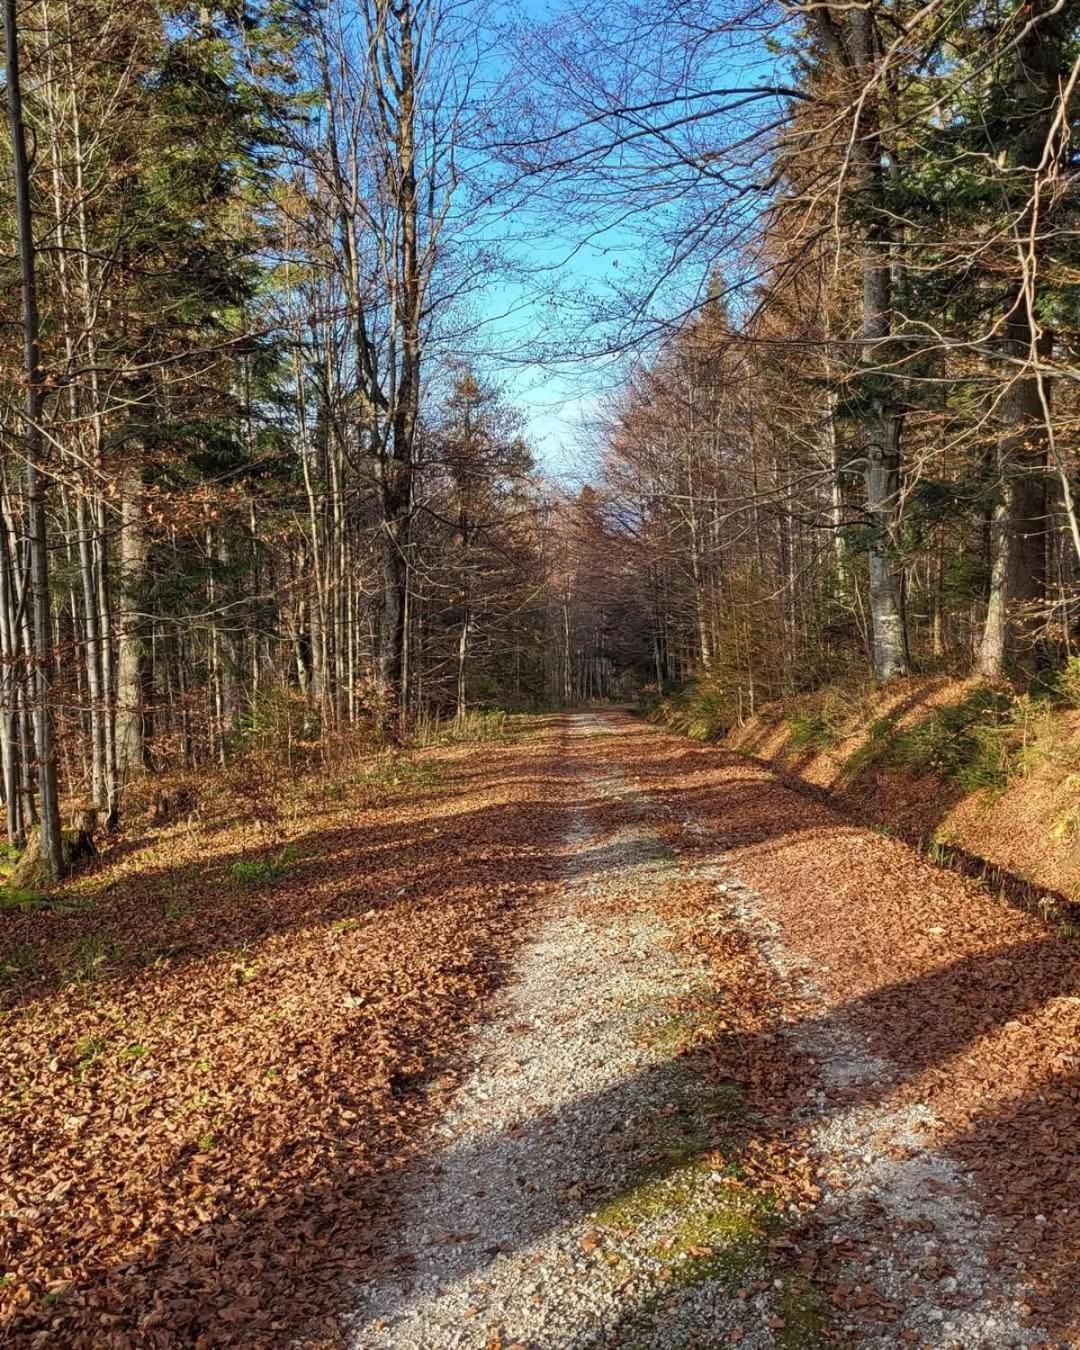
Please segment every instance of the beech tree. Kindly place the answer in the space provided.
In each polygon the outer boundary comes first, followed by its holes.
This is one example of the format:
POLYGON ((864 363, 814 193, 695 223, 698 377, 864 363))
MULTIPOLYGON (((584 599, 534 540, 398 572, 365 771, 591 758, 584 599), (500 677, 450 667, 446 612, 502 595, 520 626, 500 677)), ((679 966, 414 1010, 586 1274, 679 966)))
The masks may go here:
MULTIPOLYGON (((26 562, 5 588, 7 641, 5 656, 14 661, 17 648, 16 632, 21 634, 22 657, 27 668, 26 692, 33 731, 33 752, 40 811, 40 851, 48 874, 55 879, 62 867, 57 781, 49 687, 53 655, 49 603, 49 574, 45 492, 44 429, 45 379, 41 361, 37 271, 37 255, 26 130, 23 115, 20 41, 14 0, 5 0, 4 17, 6 94, 11 142, 18 265, 21 285, 22 376, 25 387, 22 446, 25 474, 27 539, 26 562)), ((13 774, 7 771, 9 831, 19 837, 27 820, 19 814, 13 774)), ((5 736, 7 763, 14 761, 17 741, 5 736)), ((33 813, 32 799, 26 803, 33 813)))

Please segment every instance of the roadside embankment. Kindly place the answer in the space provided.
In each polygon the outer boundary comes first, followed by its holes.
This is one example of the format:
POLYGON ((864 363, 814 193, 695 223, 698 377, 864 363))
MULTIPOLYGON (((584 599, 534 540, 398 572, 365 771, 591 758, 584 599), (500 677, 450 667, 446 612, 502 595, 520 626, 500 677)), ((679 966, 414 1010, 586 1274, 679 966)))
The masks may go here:
MULTIPOLYGON (((925 849, 936 862, 979 876, 1011 902, 1048 910, 1072 923, 1080 919, 1080 671, 1071 668, 1036 692, 1024 694, 976 680, 915 676, 886 686, 830 687, 765 706, 739 724, 683 725, 684 729, 769 765, 794 786, 826 796, 862 820, 925 849)), ((679 705, 664 702, 652 711, 653 719, 679 727, 679 705)))

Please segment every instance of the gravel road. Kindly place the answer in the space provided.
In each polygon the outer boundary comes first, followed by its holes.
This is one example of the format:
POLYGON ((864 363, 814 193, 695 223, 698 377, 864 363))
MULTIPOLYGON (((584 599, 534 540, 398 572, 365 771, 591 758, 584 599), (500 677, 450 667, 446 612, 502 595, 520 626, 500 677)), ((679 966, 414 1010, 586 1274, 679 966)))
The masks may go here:
MULTIPOLYGON (((669 887, 708 883, 720 913, 743 925, 781 981, 798 965, 740 877, 706 852, 681 862, 664 840, 673 818, 692 831, 693 817, 652 799, 591 747, 620 726, 584 713, 573 719, 567 752, 575 775, 563 849, 564 881, 522 945, 509 981, 476 1034, 462 1087, 400 1201, 399 1224, 379 1276, 361 1289, 348 1335, 355 1348, 530 1350, 588 1347, 804 1346, 829 1343, 979 1347, 1027 1346, 1041 1339, 1020 1317, 1018 1291, 994 1288, 993 1308, 982 1300, 992 1285, 979 1201, 951 1163, 922 1144, 920 1113, 881 1105, 842 1109, 851 1085, 888 1087, 890 1067, 841 1022, 787 1030, 822 1066, 819 1092, 803 1114, 808 1144, 823 1177, 823 1209, 833 1241, 858 1234, 869 1210, 888 1219, 898 1234, 861 1273, 864 1282, 901 1309, 901 1317, 876 1329, 825 1322, 807 1314, 809 1286, 770 1259, 753 1200, 731 1204, 729 1173, 714 1164, 712 1150, 737 1111, 697 1069, 681 1007, 738 993, 712 989, 710 968, 679 942, 656 899, 669 887), (940 1287, 917 1276, 929 1260, 956 1273, 940 1287), (967 1285, 967 1308, 939 1307, 938 1293, 967 1285)), ((803 1000, 817 996, 804 979, 803 1000)))

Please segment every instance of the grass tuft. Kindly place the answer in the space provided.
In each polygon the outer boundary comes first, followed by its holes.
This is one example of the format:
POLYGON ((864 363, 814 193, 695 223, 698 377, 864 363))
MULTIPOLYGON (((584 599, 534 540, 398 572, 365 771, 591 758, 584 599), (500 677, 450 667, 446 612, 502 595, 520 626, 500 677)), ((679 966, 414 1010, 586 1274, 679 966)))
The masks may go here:
POLYGON ((839 742, 840 734, 821 711, 810 710, 791 714, 787 719, 790 734, 789 738, 791 746, 796 749, 830 749, 839 742))
POLYGON ((272 884, 280 880, 289 873, 299 856, 295 847, 287 846, 276 854, 258 859, 239 859, 228 866, 227 873, 231 880, 243 885, 253 887, 272 884))
POLYGON ((113 945, 100 934, 92 933, 82 938, 74 945, 72 959, 72 977, 77 984, 90 983, 101 976, 114 953, 113 945))

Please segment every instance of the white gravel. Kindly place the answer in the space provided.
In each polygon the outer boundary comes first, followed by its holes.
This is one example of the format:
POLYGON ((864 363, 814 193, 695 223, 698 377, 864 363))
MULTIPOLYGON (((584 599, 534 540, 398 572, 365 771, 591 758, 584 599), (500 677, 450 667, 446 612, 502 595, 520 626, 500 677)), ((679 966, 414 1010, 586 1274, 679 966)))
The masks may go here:
MULTIPOLYGON (((710 875, 733 914, 793 996, 789 1036, 817 1066, 818 1090, 802 1115, 824 1195, 817 1212, 836 1242, 851 1243, 856 1253, 846 1269, 851 1290, 878 1293, 900 1311, 896 1321, 840 1323, 835 1329, 859 1346, 888 1347, 903 1345, 902 1330, 918 1345, 953 1350, 1003 1350, 1047 1343, 1047 1333, 1024 1316, 1026 1289, 1008 1285, 988 1261, 992 1227, 969 1180, 952 1159, 925 1143, 935 1118, 927 1105, 890 1101, 890 1091, 903 1080, 893 1064, 872 1052, 863 1036, 827 1001, 800 954, 789 950, 776 923, 767 916, 760 896, 740 880, 721 851, 699 858, 698 872, 710 875), (865 1104, 847 1105, 853 1096, 865 1104)), ((707 848, 710 835, 699 820, 673 809, 668 811, 707 848)))
MULTIPOLYGON (((709 1281, 671 1292, 652 1230, 628 1237, 598 1232, 594 1211, 634 1186, 653 1153, 655 1124, 680 1116, 692 1134, 700 1089, 674 1047, 662 1048, 646 1034, 670 999, 700 988, 706 974, 669 950, 666 930, 651 911, 650 899, 680 871, 658 837, 638 823, 630 789, 595 775, 582 780, 587 792, 628 795, 627 824, 614 836, 596 838, 582 813, 571 822, 566 841, 566 883, 521 956, 491 1018, 477 1035, 466 1080, 439 1132, 443 1141, 403 1197, 400 1229, 383 1277, 363 1289, 350 1332, 354 1347, 407 1347, 411 1350, 522 1345, 532 1348, 630 1346, 703 1347, 727 1342, 731 1327, 746 1327, 741 1345, 755 1349, 771 1344, 762 1296, 736 1298, 728 1283, 709 1281)), ((584 718, 578 735, 590 735, 596 724, 584 718)))
MULTIPOLYGON (((790 1033, 819 1066, 818 1090, 801 1115, 825 1187, 820 1212, 832 1241, 852 1244, 851 1283, 884 1296, 899 1308, 898 1320, 836 1326, 841 1345, 902 1346, 901 1329, 923 1347, 1000 1350, 1046 1339, 1021 1317, 1022 1291, 996 1285, 988 1266, 988 1224, 969 1183, 949 1159, 924 1145, 927 1108, 888 1101, 893 1071, 823 999, 755 896, 735 875, 721 848, 681 869, 643 816, 661 813, 708 840, 700 820, 584 766, 580 793, 624 802, 623 822, 615 835, 599 836, 581 807, 566 832, 566 883, 522 952, 489 1020, 477 1033, 465 1081, 438 1133, 440 1140, 401 1198, 400 1224, 380 1277, 359 1291, 349 1342, 359 1348, 553 1350, 630 1346, 698 1350, 735 1343, 756 1350, 778 1343, 766 1320, 776 1311, 771 1277, 735 1294, 730 1278, 672 1281, 662 1241, 683 1206, 708 1206, 711 1178, 698 1158, 670 1164, 676 1182, 690 1166, 695 1185, 672 1190, 672 1207, 624 1234, 598 1224, 596 1211, 640 1185, 656 1155, 657 1131, 674 1118, 690 1141, 709 1133, 709 1090, 675 1046, 649 1034, 676 998, 707 986, 707 971, 674 952, 653 903, 657 890, 681 877, 708 880, 716 887, 716 922, 739 921, 794 994, 790 1033)), ((604 723, 582 714, 575 734, 588 738, 604 723)))

